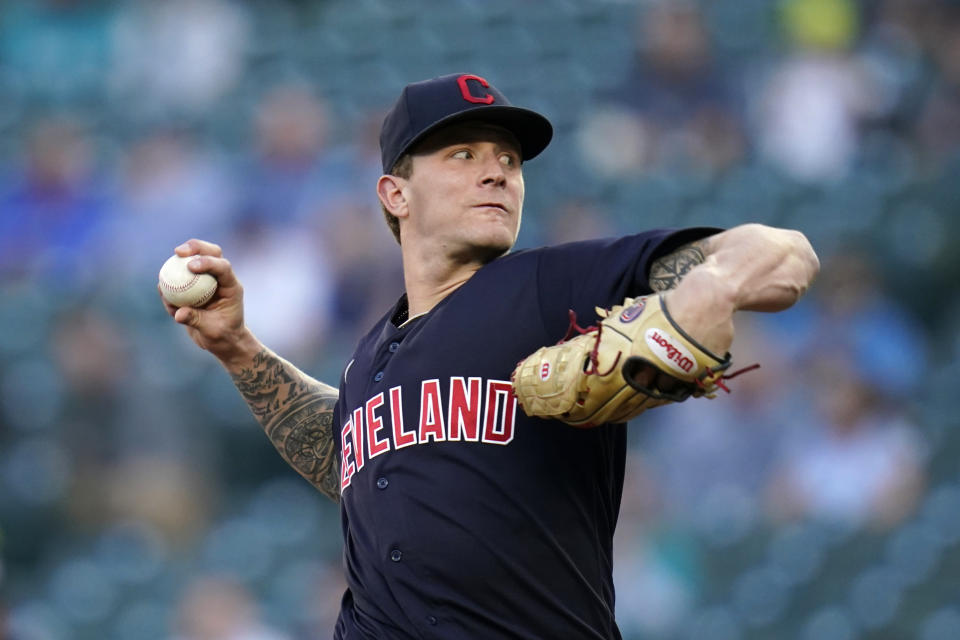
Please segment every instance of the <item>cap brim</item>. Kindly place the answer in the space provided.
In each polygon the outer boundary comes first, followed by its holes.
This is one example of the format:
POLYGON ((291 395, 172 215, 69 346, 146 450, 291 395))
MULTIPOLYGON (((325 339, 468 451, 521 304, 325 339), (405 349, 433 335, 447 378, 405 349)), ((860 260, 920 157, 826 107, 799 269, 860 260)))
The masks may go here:
POLYGON ((531 110, 512 106, 484 106, 460 111, 436 122, 421 132, 404 147, 393 160, 394 164, 403 154, 408 152, 428 135, 448 125, 462 121, 478 121, 498 125, 511 132, 517 139, 521 148, 522 160, 526 161, 535 157, 547 147, 552 138, 553 128, 550 122, 543 116, 531 110))

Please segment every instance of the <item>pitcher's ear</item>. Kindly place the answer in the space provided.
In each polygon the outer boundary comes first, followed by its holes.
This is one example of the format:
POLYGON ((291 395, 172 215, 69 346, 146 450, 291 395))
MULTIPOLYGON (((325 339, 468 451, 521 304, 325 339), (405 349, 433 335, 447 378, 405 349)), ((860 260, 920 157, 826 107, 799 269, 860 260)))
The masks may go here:
POLYGON ((384 208, 396 217, 406 217, 407 213, 407 203, 403 190, 406 185, 406 181, 402 178, 391 175, 382 175, 379 179, 377 185, 378 196, 384 208))

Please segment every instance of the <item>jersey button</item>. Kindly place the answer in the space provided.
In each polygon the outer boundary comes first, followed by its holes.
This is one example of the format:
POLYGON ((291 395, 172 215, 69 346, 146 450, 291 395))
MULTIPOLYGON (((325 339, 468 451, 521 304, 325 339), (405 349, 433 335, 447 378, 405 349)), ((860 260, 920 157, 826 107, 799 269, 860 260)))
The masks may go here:
POLYGON ((391 353, 395 353, 399 348, 400 344, 397 342, 391 342, 388 348, 391 353))
POLYGON ((379 489, 385 489, 388 485, 389 483, 386 477, 381 477, 377 480, 376 484, 379 489))
POLYGON ((390 559, 394 562, 399 562, 402 558, 402 552, 398 549, 393 549, 390 555, 390 559))
POLYGON ((435 625, 438 623, 438 619, 434 616, 431 615, 427 616, 426 620, 429 625, 435 625))
POLYGON ((376 373, 374 377, 374 381, 377 382, 381 381, 383 379, 384 375, 383 371, 381 371, 376 373))

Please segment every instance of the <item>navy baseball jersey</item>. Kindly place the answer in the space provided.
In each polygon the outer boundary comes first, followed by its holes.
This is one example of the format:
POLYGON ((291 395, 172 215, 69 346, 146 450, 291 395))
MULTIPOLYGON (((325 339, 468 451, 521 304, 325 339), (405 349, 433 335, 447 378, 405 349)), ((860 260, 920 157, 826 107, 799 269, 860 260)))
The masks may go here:
POLYGON ((406 305, 405 297, 363 338, 343 374, 334 419, 340 429, 341 507, 347 585, 334 637, 345 639, 422 639, 620 638, 614 617, 612 542, 621 498, 626 452, 626 431, 621 424, 581 430, 556 421, 528 418, 517 405, 509 380, 516 363, 541 346, 557 342, 566 332, 569 308, 577 312, 581 326, 595 322, 595 306, 611 307, 627 296, 649 293, 648 270, 654 259, 717 230, 700 228, 680 231, 657 230, 618 239, 589 241, 513 253, 487 264, 427 313, 398 327, 394 322, 406 305))

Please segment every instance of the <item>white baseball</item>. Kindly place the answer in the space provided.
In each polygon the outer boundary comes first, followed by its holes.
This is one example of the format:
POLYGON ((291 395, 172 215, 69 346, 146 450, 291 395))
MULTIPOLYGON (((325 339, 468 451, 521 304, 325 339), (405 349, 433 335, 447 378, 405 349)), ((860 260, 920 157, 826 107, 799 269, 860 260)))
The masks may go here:
POLYGON ((159 286, 164 299, 171 304, 178 307, 201 307, 209 301, 217 289, 217 281, 212 275, 205 273, 198 274, 189 270, 187 265, 195 256, 182 257, 174 254, 162 266, 159 273, 159 286))

